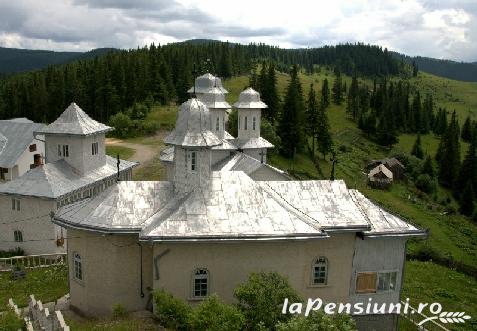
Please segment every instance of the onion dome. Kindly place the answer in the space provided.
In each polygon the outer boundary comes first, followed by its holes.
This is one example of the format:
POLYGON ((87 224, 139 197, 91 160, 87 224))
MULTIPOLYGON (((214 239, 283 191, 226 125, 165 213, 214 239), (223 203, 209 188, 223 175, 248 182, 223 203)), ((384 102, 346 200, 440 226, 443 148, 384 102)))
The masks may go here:
POLYGON ((234 107, 242 109, 246 108, 253 109, 257 109, 266 108, 268 107, 265 103, 261 101, 259 92, 258 92, 251 88, 247 88, 247 89, 241 92, 239 96, 239 101, 234 104, 234 107))

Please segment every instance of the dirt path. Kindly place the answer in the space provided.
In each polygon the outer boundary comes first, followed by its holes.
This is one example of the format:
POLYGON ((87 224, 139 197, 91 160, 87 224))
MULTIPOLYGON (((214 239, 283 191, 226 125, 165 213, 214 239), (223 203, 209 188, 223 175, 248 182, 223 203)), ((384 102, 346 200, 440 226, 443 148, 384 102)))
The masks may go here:
POLYGON ((131 161, 136 161, 140 163, 139 167, 141 167, 145 164, 153 159, 159 152, 151 146, 140 144, 125 142, 119 139, 113 138, 106 138, 106 145, 113 146, 120 146, 130 148, 134 150, 134 154, 130 158, 131 161))

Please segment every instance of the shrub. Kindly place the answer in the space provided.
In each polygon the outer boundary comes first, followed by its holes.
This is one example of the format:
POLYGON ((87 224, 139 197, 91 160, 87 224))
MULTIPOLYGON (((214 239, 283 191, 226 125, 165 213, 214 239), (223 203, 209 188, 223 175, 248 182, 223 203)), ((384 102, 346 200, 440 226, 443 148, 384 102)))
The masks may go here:
POLYGON ((243 329, 245 322, 245 318, 241 311, 234 306, 225 304, 219 299, 217 295, 212 295, 204 301, 194 310, 190 316, 190 324, 191 330, 195 330, 200 331, 204 330, 213 331, 221 331, 225 330, 230 331, 239 331, 243 329))
POLYGON ((291 316, 281 313, 281 308, 286 297, 291 302, 300 302, 302 301, 295 290, 290 285, 286 278, 275 272, 266 273, 262 272, 260 273, 252 273, 247 282, 238 286, 234 292, 234 296, 238 299, 239 307, 245 315, 248 329, 256 329, 261 321, 265 327, 273 330, 275 326, 278 322, 288 320, 291 316))
POLYGON ((261 120, 261 136, 267 140, 275 146, 275 148, 269 151, 271 152, 275 151, 279 149, 281 144, 281 139, 277 134, 275 128, 267 119, 263 118, 261 120))
POLYGON ((25 328, 25 324, 23 320, 16 315, 11 309, 9 309, 1 314, 0 315, 0 331, 13 331, 22 330, 25 328))
POLYGON ((0 258, 4 258, 16 256, 24 256, 25 254, 24 250, 18 247, 17 248, 8 250, 9 251, 0 251, 0 258))
POLYGON ((110 117, 109 124, 116 129, 113 132, 113 134, 118 137, 123 138, 130 136, 132 132, 133 126, 133 122, 128 115, 125 114, 121 112, 118 112, 118 113, 110 117))
POLYGON ((126 317, 128 314, 127 310, 126 309, 123 305, 119 304, 115 304, 112 308, 112 312, 113 318, 118 319, 126 317))
POLYGON ((286 322, 279 322, 276 327, 277 331, 313 331, 317 330, 340 331, 349 331, 356 330, 356 326, 354 320, 349 315, 341 314, 327 315, 322 312, 312 312, 307 318, 302 315, 297 315, 286 322))
POLYGON ((155 312, 156 316, 158 320, 164 327, 169 328, 180 331, 184 330, 188 330, 188 323, 189 317, 192 311, 191 307, 181 300, 174 297, 169 293, 162 289, 159 289, 154 292, 155 312))
POLYGON ((418 189, 424 192, 429 194, 430 193, 435 192, 436 188, 436 182, 427 174, 422 174, 418 176, 416 180, 415 185, 418 189))

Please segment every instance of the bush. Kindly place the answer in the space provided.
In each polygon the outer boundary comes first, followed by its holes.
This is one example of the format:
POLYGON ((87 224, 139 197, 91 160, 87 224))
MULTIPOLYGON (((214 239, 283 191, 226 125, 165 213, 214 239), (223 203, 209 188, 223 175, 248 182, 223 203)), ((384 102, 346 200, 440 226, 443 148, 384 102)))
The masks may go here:
POLYGON ((354 320, 349 315, 341 314, 327 315, 322 312, 312 312, 307 318, 302 315, 297 315, 286 322, 279 322, 276 327, 276 331, 313 331, 317 330, 340 331, 349 331, 356 330, 356 326, 354 320))
POLYGON ((418 189, 424 192, 429 194, 433 192, 435 192, 437 185, 435 181, 427 174, 422 174, 418 176, 416 180, 415 185, 418 189))
POLYGON ((25 328, 25 324, 23 320, 16 315, 12 310, 8 309, 7 311, 0 314, 0 331, 13 331, 22 330, 25 328))
POLYGON ((129 116, 121 112, 118 112, 118 113, 110 117, 109 124, 116 129, 113 132, 114 135, 120 138, 124 138, 129 136, 132 134, 133 128, 133 122, 129 116))
POLYGON ((191 307, 181 300, 174 297, 169 293, 162 289, 159 289, 154 292, 155 312, 157 318, 161 325, 168 328, 180 331, 184 330, 188 330, 188 321, 192 311, 191 307))
POLYGON ((18 247, 17 248, 8 250, 9 251, 0 251, 0 258, 6 258, 16 256, 24 256, 25 254, 24 250, 18 247))
POLYGON ((200 331, 204 330, 213 331, 221 331, 225 330, 230 331, 239 331, 243 329, 245 322, 245 318, 241 311, 234 306, 225 304, 219 299, 217 295, 212 295, 204 301, 194 310, 190 316, 190 323, 191 330, 195 330, 200 331))
POLYGON ((126 309, 123 305, 119 304, 115 304, 112 308, 112 312, 113 318, 118 319, 120 319, 125 317, 129 314, 128 313, 126 309))
POLYGON ((267 140, 275 146, 276 147, 269 152, 271 152, 279 150, 281 143, 281 138, 277 135, 275 127, 265 118, 261 118, 261 136, 267 140))
POLYGON ((281 313, 281 308, 286 297, 291 302, 300 302, 302 301, 298 294, 290 285, 286 278, 275 272, 266 273, 262 272, 260 273, 252 273, 246 283, 240 285, 235 289, 234 294, 239 303, 239 307, 245 315, 248 329, 256 329, 261 321, 265 327, 273 330, 275 326, 278 322, 288 320, 291 316, 281 313))

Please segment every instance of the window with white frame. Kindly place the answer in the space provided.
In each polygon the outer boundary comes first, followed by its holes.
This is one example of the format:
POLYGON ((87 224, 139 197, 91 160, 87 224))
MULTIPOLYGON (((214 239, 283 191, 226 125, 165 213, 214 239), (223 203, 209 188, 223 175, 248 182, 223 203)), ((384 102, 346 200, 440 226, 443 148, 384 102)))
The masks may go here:
POLYGON ((12 210, 20 211, 20 200, 18 199, 12 198, 12 210))
POLYGON ((14 241, 17 242, 23 242, 23 236, 22 231, 18 230, 15 230, 14 233, 14 241))
POLYGON ((75 252, 73 257, 74 263, 73 270, 74 268, 74 278, 78 280, 83 280, 82 261, 81 255, 79 253, 75 252))
POLYGON ((208 295, 209 285, 209 274, 207 270, 205 269, 199 269, 201 268, 194 270, 193 281, 193 296, 198 298, 205 297, 208 295))
POLYGON ((58 156, 63 157, 69 157, 69 145, 58 145, 58 156))
POLYGON ((390 272, 378 272, 377 277, 377 292, 393 291, 396 287, 396 283, 397 273, 396 271, 392 271, 390 272))
POLYGON ((256 128, 256 117, 253 117, 252 124, 252 128, 255 132, 256 128))
POLYGON ((98 142, 93 142, 92 145, 92 155, 97 155, 98 153, 98 142))
POLYGON ((220 121, 219 123, 220 120, 218 116, 216 119, 216 126, 215 130, 218 131, 219 131, 220 127, 220 121))
POLYGON ((197 151, 187 151, 187 169, 192 172, 195 172, 197 169, 197 151))
POLYGON ((312 270, 312 285, 325 285, 327 284, 328 262, 326 258, 324 257, 320 257, 316 259, 315 259, 313 263, 312 270))

